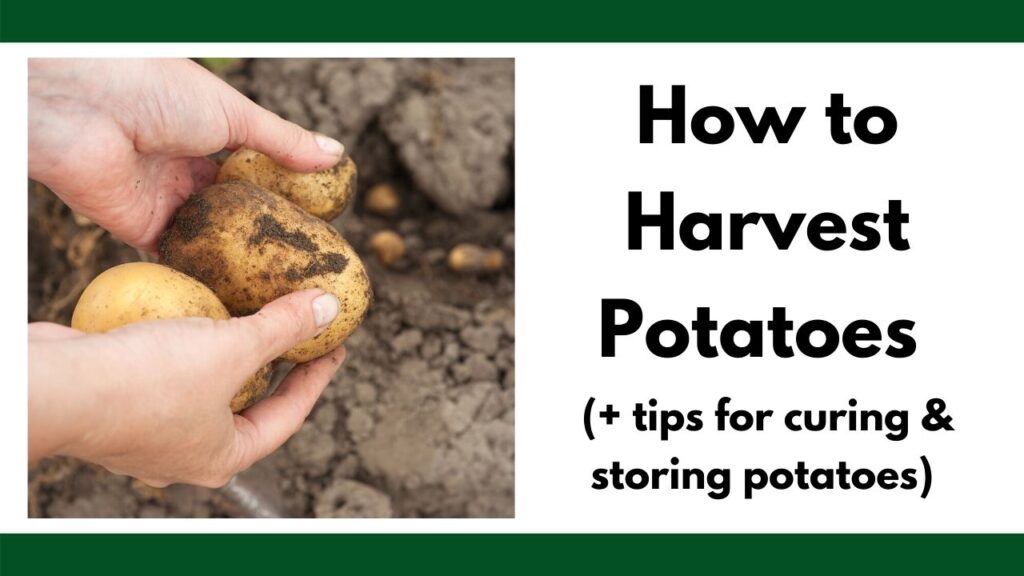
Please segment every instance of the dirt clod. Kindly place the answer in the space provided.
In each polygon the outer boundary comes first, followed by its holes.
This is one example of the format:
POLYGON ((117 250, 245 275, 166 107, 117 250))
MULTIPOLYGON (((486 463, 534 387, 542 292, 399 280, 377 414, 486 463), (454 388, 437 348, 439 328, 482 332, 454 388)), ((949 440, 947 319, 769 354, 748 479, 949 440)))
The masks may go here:
POLYGON ((337 518, 369 518, 392 517, 392 509, 390 498, 385 494, 367 485, 347 479, 337 479, 317 497, 314 511, 316 516, 322 518, 330 517, 337 518))

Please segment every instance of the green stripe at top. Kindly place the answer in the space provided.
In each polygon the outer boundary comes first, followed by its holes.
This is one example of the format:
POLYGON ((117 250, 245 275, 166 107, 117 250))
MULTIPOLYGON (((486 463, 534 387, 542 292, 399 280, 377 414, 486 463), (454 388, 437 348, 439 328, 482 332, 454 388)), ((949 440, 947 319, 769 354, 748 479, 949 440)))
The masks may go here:
POLYGON ((749 41, 792 41, 995 42, 1024 40, 1024 1, 982 0, 952 2, 944 0, 731 0, 692 2, 533 0, 498 2, 458 0, 318 0, 269 2, 256 0, 237 2, 225 0, 0 0, 0 41, 412 41, 555 42, 628 41, 645 42, 678 41, 744 42, 749 41))

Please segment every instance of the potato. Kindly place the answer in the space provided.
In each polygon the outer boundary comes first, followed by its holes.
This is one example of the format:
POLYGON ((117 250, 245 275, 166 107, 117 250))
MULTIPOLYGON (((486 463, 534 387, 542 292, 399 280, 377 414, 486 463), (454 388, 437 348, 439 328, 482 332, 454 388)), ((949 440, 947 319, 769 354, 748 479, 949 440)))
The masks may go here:
POLYGON ((335 167, 311 173, 294 172, 279 165, 266 155, 249 149, 242 148, 236 151, 225 160, 218 172, 216 182, 221 183, 233 180, 245 180, 287 199, 311 214, 325 220, 331 220, 342 213, 353 197, 356 187, 357 170, 354 162, 345 154, 335 167))
POLYGON ((396 190, 391 184, 385 183, 374 185, 367 193, 363 205, 366 210, 371 213, 387 217, 394 216, 399 210, 401 206, 401 200, 396 190))
POLYGON ((178 211, 171 225, 161 238, 160 255, 164 263, 195 278, 211 288, 233 316, 252 314, 272 300, 297 290, 319 288, 336 295, 340 303, 340 313, 319 335, 298 345, 282 355, 283 359, 296 363, 312 360, 338 347, 361 323, 372 300, 372 291, 363 264, 347 241, 329 224, 308 214, 296 205, 247 181, 235 180, 212 186, 192 195, 178 211))
MULTIPOLYGON (((119 265, 104 271, 86 287, 74 310, 71 324, 72 328, 89 333, 106 332, 135 322, 186 317, 205 317, 221 320, 230 318, 229 312, 210 289, 194 279, 167 267, 151 263, 138 262, 119 265)), ((254 403, 265 394, 269 381, 269 367, 264 367, 249 379, 231 401, 231 411, 238 412, 254 403)))
POLYGON ((486 249, 473 244, 464 243, 456 246, 450 251, 447 260, 449 268, 454 272, 468 274, 492 273, 500 271, 504 266, 505 258, 500 249, 486 249))
POLYGON ((391 230, 382 230, 373 234, 369 241, 369 245, 381 263, 385 266, 390 266, 405 254, 406 248, 405 243, 401 236, 391 230))

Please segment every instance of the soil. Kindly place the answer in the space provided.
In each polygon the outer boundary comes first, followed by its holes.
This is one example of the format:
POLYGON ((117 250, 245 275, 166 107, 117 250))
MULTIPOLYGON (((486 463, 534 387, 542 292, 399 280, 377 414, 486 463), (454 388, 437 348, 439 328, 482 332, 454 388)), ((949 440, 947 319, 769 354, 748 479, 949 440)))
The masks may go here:
MULTIPOLYGON (((377 296, 363 325, 345 342, 350 356, 300 431, 283 447, 220 490, 177 485, 159 491, 72 458, 44 459, 29 472, 29 515, 35 517, 211 517, 246 516, 385 517, 511 517, 514 511, 514 210, 512 145, 514 82, 512 60, 274 60, 246 61, 226 79, 259 103, 293 121, 342 140, 359 168, 359 193, 385 181, 400 192, 402 204, 395 216, 383 217, 364 212, 361 199, 334 223, 365 260, 377 296), (454 274, 444 265, 448 250, 463 241, 504 251, 507 263, 501 273, 479 276, 454 274), (406 254, 387 268, 373 257, 368 245, 371 234, 384 229, 394 229, 406 243, 406 254)), ((101 271, 122 262, 152 259, 119 242, 88 221, 76 215, 41 185, 29 182, 29 320, 67 323, 81 290, 101 271)))

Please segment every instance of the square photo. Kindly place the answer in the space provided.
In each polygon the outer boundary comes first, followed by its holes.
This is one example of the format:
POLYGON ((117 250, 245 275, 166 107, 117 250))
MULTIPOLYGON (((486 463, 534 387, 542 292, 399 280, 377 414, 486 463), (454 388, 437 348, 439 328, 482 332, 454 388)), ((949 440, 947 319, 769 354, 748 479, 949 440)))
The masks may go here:
POLYGON ((258 518, 513 517, 514 511, 515 320, 514 63, 512 59, 294 59, 197 58, 143 60, 29 59, 28 308, 30 354, 28 515, 33 518, 258 518))

